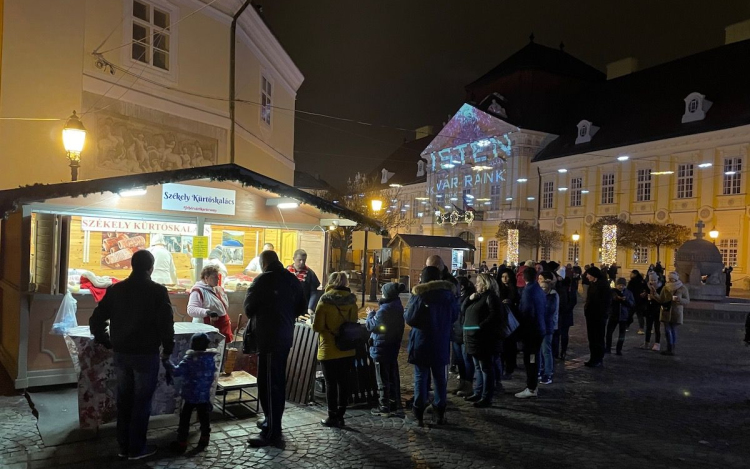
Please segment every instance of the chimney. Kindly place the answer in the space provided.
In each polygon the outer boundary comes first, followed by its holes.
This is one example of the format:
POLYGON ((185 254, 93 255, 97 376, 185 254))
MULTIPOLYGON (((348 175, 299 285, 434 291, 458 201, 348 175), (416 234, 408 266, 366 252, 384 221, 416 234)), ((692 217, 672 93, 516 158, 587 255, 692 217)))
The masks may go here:
POLYGON ((633 57, 628 57, 611 63, 606 65, 607 75, 607 80, 609 80, 623 76, 638 71, 638 60, 633 57))
POLYGON ((750 20, 745 20, 745 21, 737 23, 730 25, 725 28, 725 44, 729 44, 746 40, 750 38, 750 20))
POLYGON ((429 125, 427 125, 416 129, 415 132, 415 139, 419 140, 418 139, 426 137, 434 134, 433 130, 433 126, 429 125))

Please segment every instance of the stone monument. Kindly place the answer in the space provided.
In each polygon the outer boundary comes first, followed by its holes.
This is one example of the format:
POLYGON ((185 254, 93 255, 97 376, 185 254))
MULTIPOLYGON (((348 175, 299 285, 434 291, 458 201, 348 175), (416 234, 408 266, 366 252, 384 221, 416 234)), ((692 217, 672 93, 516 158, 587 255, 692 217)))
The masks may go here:
POLYGON ((682 281, 688 289, 691 300, 716 301, 723 301, 726 293, 725 286, 725 275, 723 271, 723 261, 721 253, 713 243, 703 239, 704 234, 702 230, 705 225, 700 221, 695 226, 699 229, 695 234, 696 239, 690 240, 679 247, 676 254, 675 267, 682 281))

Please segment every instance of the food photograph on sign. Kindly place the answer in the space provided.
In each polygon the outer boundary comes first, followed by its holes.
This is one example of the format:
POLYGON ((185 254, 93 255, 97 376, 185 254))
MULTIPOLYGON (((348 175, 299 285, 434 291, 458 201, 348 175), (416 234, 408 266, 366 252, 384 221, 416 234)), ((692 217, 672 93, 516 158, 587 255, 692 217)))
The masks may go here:
POLYGON ((223 262, 227 265, 244 265, 244 232, 238 231, 223 230, 222 234, 223 262))
POLYGON ((141 249, 145 249, 147 245, 145 235, 146 234, 109 232, 103 231, 102 239, 101 266, 113 269, 129 269, 131 266, 131 259, 134 253, 141 249))
POLYGON ((181 252, 188 254, 192 256, 193 254, 193 237, 189 236, 181 236, 181 252))
POLYGON ((167 250, 171 253, 182 253, 182 247, 181 236, 177 235, 164 235, 164 239, 167 250))

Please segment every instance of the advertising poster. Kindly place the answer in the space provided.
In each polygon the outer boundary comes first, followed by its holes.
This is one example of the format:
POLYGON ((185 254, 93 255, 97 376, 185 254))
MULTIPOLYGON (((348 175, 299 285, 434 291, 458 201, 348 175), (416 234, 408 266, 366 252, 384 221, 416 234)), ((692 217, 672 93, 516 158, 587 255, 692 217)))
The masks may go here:
POLYGON ((183 253, 188 254, 194 257, 193 252, 193 250, 194 238, 189 236, 182 236, 181 239, 181 248, 183 253))
POLYGON ((131 266, 131 259, 133 254, 139 250, 147 247, 145 234, 109 232, 102 231, 102 240, 101 266, 110 269, 129 269, 131 266))
POLYGON ((223 263, 226 265, 244 265, 244 232, 225 230, 222 233, 223 263))
POLYGON ((164 235, 164 238, 167 250, 171 253, 182 253, 182 243, 181 241, 182 237, 177 235, 164 235))

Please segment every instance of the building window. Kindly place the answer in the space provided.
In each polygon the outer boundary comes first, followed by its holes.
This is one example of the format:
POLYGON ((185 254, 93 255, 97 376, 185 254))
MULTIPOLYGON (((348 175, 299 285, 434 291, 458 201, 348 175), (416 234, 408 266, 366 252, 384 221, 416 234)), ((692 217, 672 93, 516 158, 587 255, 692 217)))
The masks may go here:
POLYGON ((633 264, 649 264, 649 247, 643 247, 639 246, 634 248, 633 253, 633 264))
POLYGON ((490 240, 488 243, 488 259, 497 259, 498 257, 498 242, 495 240, 490 240))
POLYGON ((693 164, 678 164, 677 185, 677 198, 693 198, 693 183, 694 169, 693 164))
POLYGON ((652 185, 651 174, 651 169, 638 169, 637 172, 637 188, 636 199, 638 202, 647 201, 651 201, 651 189, 652 185))
POLYGON ((731 195, 740 194, 741 190, 742 163, 740 157, 724 158, 723 192, 724 195, 731 195))
POLYGON ((576 247, 575 243, 570 243, 568 244, 567 257, 567 261, 573 263, 577 262, 577 260, 575 257, 576 251, 576 247))
POLYGON ((496 210, 500 210, 502 201, 501 200, 501 187, 502 186, 498 185, 491 186, 491 191, 490 195, 491 199, 491 210, 495 211, 496 210))
POLYGON ((413 198, 411 200, 412 218, 418 218, 421 216, 420 213, 422 208, 420 203, 421 202, 413 198))
POLYGON ((170 71, 170 49, 172 38, 172 33, 170 29, 170 12, 156 7, 146 2, 138 0, 132 0, 132 34, 131 55, 132 59, 165 71, 170 71))
POLYGON ((722 256, 722 260, 725 266, 737 267, 738 251, 738 239, 722 239, 719 243, 719 250, 722 256))
POLYGON ((548 181, 543 183, 543 190, 542 209, 549 209, 553 207, 554 181, 548 181))
POLYGON ((602 175, 601 196, 601 204, 614 204, 615 181, 615 177, 614 173, 608 173, 602 175))
POLYGON ((267 125, 271 125, 273 86, 270 80, 269 80, 264 76, 261 77, 261 101, 260 116, 262 121, 267 125))
POLYGON ((582 187, 582 178, 579 177, 571 179, 571 183, 570 204, 571 207, 580 207, 582 204, 582 197, 581 193, 582 187))
POLYGON ((542 246, 541 249, 541 260, 550 260, 551 258, 551 251, 550 247, 546 246, 542 246))

